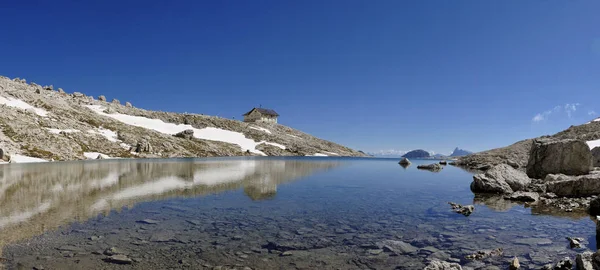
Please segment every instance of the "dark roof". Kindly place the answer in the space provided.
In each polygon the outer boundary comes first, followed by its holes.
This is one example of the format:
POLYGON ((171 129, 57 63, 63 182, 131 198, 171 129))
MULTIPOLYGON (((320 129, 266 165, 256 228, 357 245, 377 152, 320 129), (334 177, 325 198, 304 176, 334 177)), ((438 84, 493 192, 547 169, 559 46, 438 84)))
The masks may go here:
POLYGON ((279 116, 279 114, 275 112, 275 111, 271 109, 259 108, 253 108, 253 109, 243 115, 244 116, 245 116, 249 115, 252 111, 256 110, 262 114, 274 116, 279 116))

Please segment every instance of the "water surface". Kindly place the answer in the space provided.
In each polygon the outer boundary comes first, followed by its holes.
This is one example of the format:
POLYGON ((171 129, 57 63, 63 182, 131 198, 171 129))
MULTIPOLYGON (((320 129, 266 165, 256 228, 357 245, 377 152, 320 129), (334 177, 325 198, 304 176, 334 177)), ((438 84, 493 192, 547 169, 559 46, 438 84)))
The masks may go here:
POLYGON ((104 161, 0 166, 0 246, 6 267, 58 269, 128 268, 147 269, 189 268, 196 269, 421 269, 432 259, 454 261, 475 269, 494 265, 505 269, 511 257, 518 256, 523 267, 534 268, 580 252, 567 248, 566 236, 584 237, 588 248, 595 248, 595 224, 586 215, 567 213, 556 214, 533 206, 527 207, 495 197, 476 197, 468 190, 473 174, 449 165, 437 173, 415 169, 417 165, 434 161, 416 161, 405 169, 393 159, 328 158, 243 158, 104 161), (482 249, 493 249, 504 248, 504 255, 473 262, 465 259, 466 255, 482 249), (447 201, 476 205, 475 213, 467 217, 451 212, 447 201), (111 248, 133 260, 132 265, 121 265, 105 261, 111 248))

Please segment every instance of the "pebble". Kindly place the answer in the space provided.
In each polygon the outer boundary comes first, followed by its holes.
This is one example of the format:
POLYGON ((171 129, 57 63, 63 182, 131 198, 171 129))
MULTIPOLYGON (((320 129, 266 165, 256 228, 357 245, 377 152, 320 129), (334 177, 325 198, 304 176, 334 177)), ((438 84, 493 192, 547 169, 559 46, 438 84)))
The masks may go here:
POLYGON ((157 224, 160 222, 152 219, 145 219, 143 220, 136 221, 139 223, 144 224, 149 224, 149 225, 153 224, 157 224))
POLYGON ((114 255, 107 258, 105 260, 112 263, 121 264, 131 264, 132 262, 132 260, 128 257, 124 255, 120 254, 118 255, 114 255))

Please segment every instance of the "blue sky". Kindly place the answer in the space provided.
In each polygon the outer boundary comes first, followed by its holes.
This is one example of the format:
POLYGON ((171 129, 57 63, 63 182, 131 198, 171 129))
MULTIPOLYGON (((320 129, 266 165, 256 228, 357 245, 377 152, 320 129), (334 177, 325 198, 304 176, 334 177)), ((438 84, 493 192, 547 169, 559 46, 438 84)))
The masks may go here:
POLYGON ((201 113, 239 119, 243 113, 260 104, 281 113, 280 123, 366 152, 387 149, 408 150, 418 148, 448 153, 456 146, 477 151, 507 145, 518 140, 553 133, 598 117, 600 88, 600 1, 396 1, 314 0, 292 1, 232 1, 11 1, 0 6, 2 33, 0 40, 0 75, 25 78, 40 84, 52 84, 69 92, 78 91, 132 102, 135 106, 156 110, 201 113))

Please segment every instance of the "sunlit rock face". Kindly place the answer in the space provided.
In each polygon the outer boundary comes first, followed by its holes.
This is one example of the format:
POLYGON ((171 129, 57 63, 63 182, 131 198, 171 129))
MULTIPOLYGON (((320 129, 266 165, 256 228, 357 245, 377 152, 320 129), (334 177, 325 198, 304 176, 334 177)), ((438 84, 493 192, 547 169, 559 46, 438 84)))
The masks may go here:
POLYGON ((338 166, 337 162, 319 162, 295 160, 266 160, 248 159, 204 160, 189 160, 183 161, 153 161, 133 160, 86 162, 50 163, 31 165, 0 166, 0 248, 10 242, 34 236, 43 232, 74 221, 84 221, 99 214, 107 214, 112 210, 119 210, 125 207, 133 207, 136 203, 155 200, 162 200, 175 197, 191 197, 217 193, 230 190, 242 189, 253 200, 267 199, 276 196, 278 184, 304 177, 316 172, 338 166))

